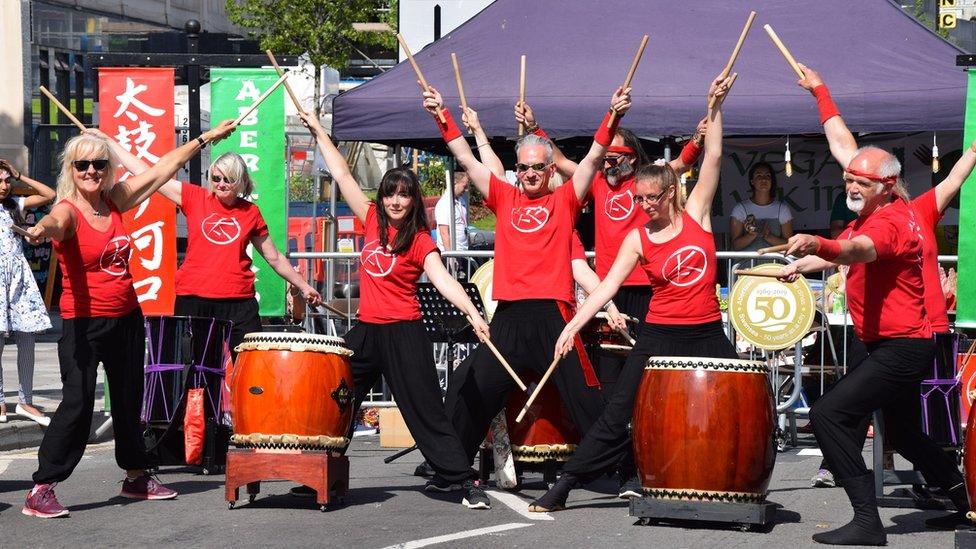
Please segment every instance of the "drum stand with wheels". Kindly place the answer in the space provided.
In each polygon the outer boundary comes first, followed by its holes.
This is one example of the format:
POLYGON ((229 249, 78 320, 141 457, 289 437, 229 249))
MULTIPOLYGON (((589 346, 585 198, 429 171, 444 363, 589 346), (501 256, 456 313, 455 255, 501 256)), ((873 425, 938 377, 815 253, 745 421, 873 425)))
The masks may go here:
POLYGON ((630 515, 640 518, 643 525, 655 524, 661 522, 684 521, 725 523, 738 525, 744 531, 765 528, 773 523, 775 512, 779 505, 768 501, 756 503, 664 499, 645 496, 630 499, 630 515))
POLYGON ((348 490, 349 478, 349 462, 347 457, 324 450, 243 448, 232 448, 228 450, 225 486, 225 497, 229 509, 233 509, 238 498, 240 487, 246 485, 249 502, 253 502, 260 491, 260 481, 265 480, 289 480, 312 488, 316 493, 316 501, 321 511, 326 512, 332 503, 341 503, 348 490))

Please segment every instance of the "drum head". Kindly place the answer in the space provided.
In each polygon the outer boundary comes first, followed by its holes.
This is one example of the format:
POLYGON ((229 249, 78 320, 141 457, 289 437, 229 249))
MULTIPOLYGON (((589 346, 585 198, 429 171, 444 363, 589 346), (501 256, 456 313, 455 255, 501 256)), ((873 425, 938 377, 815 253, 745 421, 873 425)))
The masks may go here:
MULTIPOLYGON (((766 350, 778 350, 790 347, 805 337, 811 329, 816 311, 816 305, 813 293, 803 276, 790 284, 771 277, 755 276, 741 276, 734 285, 729 296, 728 316, 738 336, 758 348, 766 350)), ((754 267, 754 271, 778 272, 782 266, 777 264, 764 264, 754 267)))
POLYGON ((768 371, 766 364, 761 361, 735 359, 696 357, 659 356, 648 358, 645 370, 694 370, 699 369, 717 371, 749 373, 753 373, 766 375, 768 371))
POLYGON ((245 335, 242 343, 234 350, 238 352, 249 350, 288 350, 296 352, 303 352, 307 351, 339 354, 351 356, 352 352, 347 348, 342 338, 317 334, 276 332, 252 332, 245 335))
POLYGON ((492 299, 493 275, 493 260, 489 260, 475 271, 470 278, 470 282, 474 283, 478 289, 485 309, 486 320, 490 322, 498 302, 492 299))

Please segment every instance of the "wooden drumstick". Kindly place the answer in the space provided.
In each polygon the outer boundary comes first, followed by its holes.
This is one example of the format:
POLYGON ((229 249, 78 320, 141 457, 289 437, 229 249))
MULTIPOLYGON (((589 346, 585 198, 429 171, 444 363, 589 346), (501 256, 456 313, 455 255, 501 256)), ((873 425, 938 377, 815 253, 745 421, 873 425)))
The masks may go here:
MULTIPOLYGON (((397 35, 397 39, 407 56, 408 60, 412 67, 420 83, 422 90, 429 92, 431 88, 423 75, 410 50, 405 40, 402 35, 398 33, 397 35)), ((440 107, 437 111, 437 117, 442 124, 446 124, 446 119, 440 107)))
MULTIPOLYGON (((519 93, 519 103, 524 109, 525 91, 525 81, 526 61, 526 57, 523 53, 520 58, 520 70, 519 93)), ((525 128, 523 123, 519 123, 518 128, 518 135, 520 136, 524 134, 525 128)))
POLYGON ((760 277, 775 278, 779 278, 779 274, 775 272, 765 271, 759 271, 743 269, 736 269, 732 272, 737 276, 751 276, 760 277))
POLYGON ((234 124, 235 126, 240 124, 245 119, 280 86, 284 83, 288 76, 288 72, 284 72, 279 78, 271 87, 267 90, 249 107, 239 116, 235 119, 234 124))
MULTIPOLYGON (((623 85, 623 89, 630 87, 632 79, 648 42, 649 36, 645 34, 642 39, 631 65, 623 85)), ((611 115, 607 127, 610 128, 616 120, 617 114, 615 110, 611 115)))
MULTIPOLYGON (((284 84, 286 91, 298 111, 303 114, 307 114, 287 81, 284 84)), ((274 55, 270 49, 265 51, 272 65, 280 77, 285 73, 278 64, 274 55)))
MULTIPOLYGON (((720 75, 724 78, 727 77, 731 72, 746 37, 750 30, 754 20, 757 15, 755 11, 751 11, 748 17, 744 27, 734 48, 727 64, 720 75)), ((708 107, 710 111, 714 106, 715 98, 713 97, 710 101, 708 107)))
POLYGON ((88 128, 80 122, 51 92, 44 86, 40 86, 39 89, 50 101, 54 103, 57 108, 75 125, 82 131, 88 128))
POLYGON ((790 245, 789 243, 784 244, 758 249, 757 253, 761 255, 768 253, 777 253, 784 252, 789 249, 790 245))
POLYGON ((792 55, 769 24, 765 24, 764 28, 771 39, 800 79, 804 78, 805 75, 792 55))
POLYGON ((558 356, 551 363, 528 400, 516 418, 516 423, 520 423, 523 418, 534 401, 540 393, 543 387, 549 378, 551 376, 562 357, 558 356))
MULTIPOLYGON (((523 392, 528 391, 527 387, 507 361, 500 353, 489 338, 482 340, 502 365, 523 392)), ((467 316, 468 322, 474 327, 474 322, 470 316, 467 316)))
POLYGON ((11 229, 14 233, 18 234, 23 237, 29 237, 29 234, 25 228, 15 224, 13 224, 12 226, 11 224, 11 229))
POLYGON ((628 341, 631 346, 635 345, 636 341, 631 337, 628 331, 622 328, 616 327, 615 330, 623 337, 628 341))
MULTIPOLYGON (((456 54, 452 52, 451 55, 456 84, 458 90, 462 112, 464 115, 468 107, 461 77, 459 65, 456 54)), ((471 133, 470 127, 467 132, 471 133)))

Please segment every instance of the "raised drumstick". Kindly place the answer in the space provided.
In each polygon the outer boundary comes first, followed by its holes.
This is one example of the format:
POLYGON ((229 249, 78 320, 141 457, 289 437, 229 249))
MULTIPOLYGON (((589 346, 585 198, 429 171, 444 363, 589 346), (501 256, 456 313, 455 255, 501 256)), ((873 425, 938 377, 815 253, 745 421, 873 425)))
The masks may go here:
MULTIPOLYGON (((526 57, 523 53, 520 58, 520 69, 519 92, 519 105, 524 105, 525 95, 525 83, 526 61, 526 57)), ((520 136, 524 134, 525 129, 524 124, 520 122, 518 126, 518 135, 520 136)))
MULTIPOLYGON (((482 340, 513 379, 522 391, 527 391, 527 387, 507 361, 500 353, 498 350, 490 340, 491 339, 482 340)), ((474 324, 470 316, 467 317, 469 323, 473 326, 474 324)))
MULTIPOLYGON (((631 65, 623 85, 623 89, 630 87, 631 82, 646 46, 649 38, 649 36, 645 34, 642 39, 631 65)), ((612 114, 608 122, 608 129, 615 122, 617 115, 616 110, 612 114)))
MULTIPOLYGON (((287 81, 285 81, 284 84, 286 91, 298 111, 303 114, 307 114, 287 81)), ((278 64, 274 55, 270 49, 265 52, 266 53, 272 65, 275 69, 278 75, 281 76, 285 73, 278 64)))
MULTIPOLYGON (((456 84, 458 91, 463 115, 468 107, 461 77, 459 63, 456 54, 452 52, 451 55, 456 84)), ((470 134, 470 128, 468 130, 470 134)))
MULTIPOLYGON (((734 48, 727 64, 721 74, 723 78, 728 76, 731 72, 746 37, 757 14, 755 11, 751 11, 748 17, 744 27, 734 48)), ((713 109, 715 98, 712 98, 709 103, 708 108, 713 109)))
POLYGON ((805 75, 792 55, 769 24, 765 24, 764 28, 771 39, 798 76, 801 80, 805 75))
POLYGON ((81 130, 87 129, 85 125, 80 122, 46 87, 40 85, 39 89, 50 101, 54 103, 57 108, 75 125, 81 130))
POLYGON ((777 253, 784 252, 789 249, 790 245, 789 243, 784 244, 758 249, 757 252, 760 255, 768 253, 777 253))
MULTIPOLYGON (((430 91, 430 87, 422 73, 411 52, 405 40, 402 35, 398 33, 397 35, 397 39, 400 45, 404 50, 411 65, 418 79, 423 90, 428 92, 430 91)), ((441 109, 438 109, 437 116, 442 124, 446 123, 446 119, 441 109)))
POLYGON ((284 73, 279 78, 271 87, 267 90, 245 111, 235 119, 234 124, 238 125, 245 119, 265 100, 281 85, 287 80, 288 73, 284 73))
POLYGON ((528 400, 516 418, 516 423, 520 423, 523 418, 534 401, 540 393, 543 387, 555 369, 562 357, 556 357, 551 363, 528 400))

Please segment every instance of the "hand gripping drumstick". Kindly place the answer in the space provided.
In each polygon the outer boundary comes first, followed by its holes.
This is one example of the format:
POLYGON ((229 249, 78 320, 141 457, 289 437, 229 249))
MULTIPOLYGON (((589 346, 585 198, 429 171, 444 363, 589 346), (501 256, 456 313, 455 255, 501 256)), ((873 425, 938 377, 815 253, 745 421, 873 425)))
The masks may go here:
MULTIPOLYGON (((751 11, 748 17, 744 27, 736 44, 731 54, 730 58, 721 75, 723 79, 730 74, 746 37, 757 14, 755 11, 751 11)), ((713 97, 710 101, 708 107, 709 111, 713 108, 716 99, 713 97)))
POLYGON ((799 78, 804 79, 805 75, 792 55, 769 24, 765 24, 764 28, 771 39, 784 57, 793 69, 799 78))
POLYGON ((631 337, 628 331, 622 328, 616 327, 615 330, 623 337, 628 341, 631 346, 635 345, 636 341, 631 337))
POLYGON ((758 249, 757 252, 760 255, 768 253, 777 253, 784 252, 789 249, 790 245, 789 243, 784 244, 758 249))
POLYGON ((82 131, 88 128, 84 125, 45 87, 40 85, 39 89, 50 101, 54 103, 59 110, 75 125, 82 131))
MULTIPOLYGON (((649 38, 649 36, 645 34, 642 39, 631 65, 623 85, 623 89, 630 87, 631 82, 646 46, 649 38)), ((613 111, 606 127, 610 128, 616 120, 617 112, 613 111)))
POLYGON ((554 371, 562 357, 557 355, 551 363, 528 400, 516 418, 516 423, 520 423, 534 401, 540 393, 545 384, 554 371))
MULTIPOLYGON (((422 89, 427 92, 430 92, 430 87, 422 73, 402 35, 398 33, 397 35, 397 39, 400 45, 404 50, 411 65, 420 83, 422 89)), ((437 116, 442 124, 446 124, 446 119, 441 109, 437 109, 437 116)))
MULTIPOLYGON (((520 69, 519 92, 519 104, 524 106, 525 92, 525 83, 526 61, 526 57, 523 53, 520 58, 520 69)), ((518 135, 520 136, 524 134, 525 129, 523 124, 519 122, 518 129, 518 135)))
MULTIPOLYGON (((286 91, 298 111, 303 114, 307 114, 287 81, 284 84, 286 91)), ((269 48, 266 53, 272 65, 276 71, 280 78, 285 72, 280 68, 272 51, 269 48)))
POLYGON ((284 72, 279 78, 271 87, 267 90, 243 113, 235 119, 234 124, 235 126, 240 124, 245 119, 265 100, 282 84, 284 83, 288 76, 288 72, 284 72))
MULTIPOLYGON (((522 391, 527 391, 527 387, 510 365, 504 358, 490 340, 486 337, 483 341, 517 384, 522 391)), ((467 318, 469 324, 474 325, 472 318, 468 315, 467 318)))

